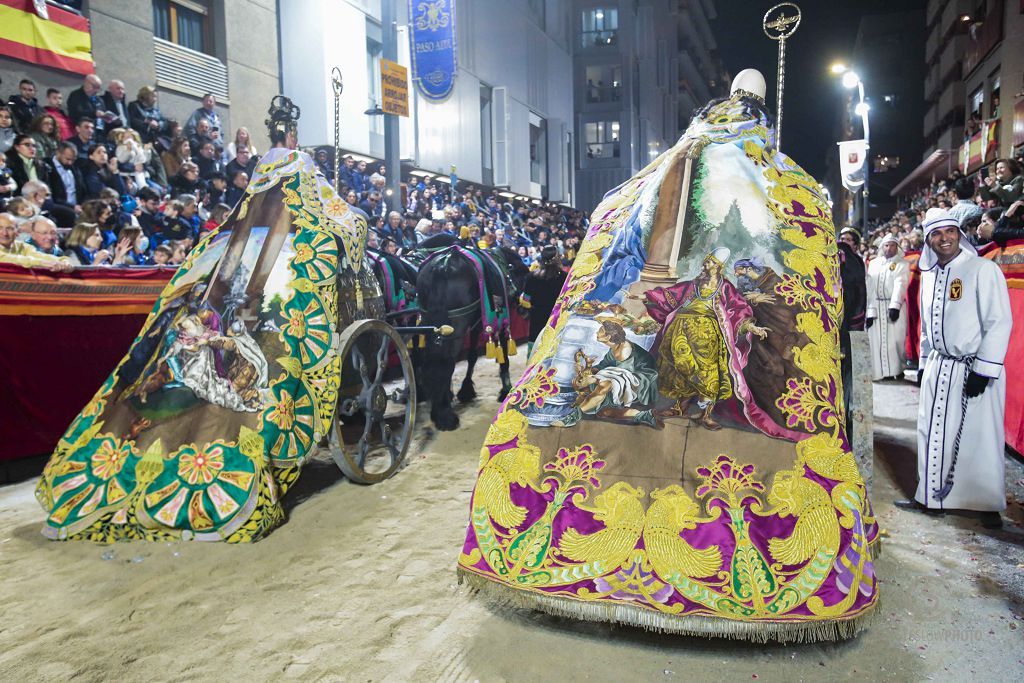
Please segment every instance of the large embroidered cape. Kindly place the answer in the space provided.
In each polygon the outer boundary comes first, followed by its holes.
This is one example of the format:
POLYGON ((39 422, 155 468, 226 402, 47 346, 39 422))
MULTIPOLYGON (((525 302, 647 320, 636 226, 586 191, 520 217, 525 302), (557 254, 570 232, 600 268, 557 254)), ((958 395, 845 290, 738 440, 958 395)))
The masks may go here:
POLYGON ((366 225, 316 172, 308 154, 276 148, 263 157, 244 196, 223 225, 197 245, 164 290, 125 358, 69 427, 47 465, 35 493, 47 513, 43 534, 55 539, 120 540, 178 538, 235 542, 258 540, 284 520, 280 499, 297 477, 301 466, 329 430, 337 399, 340 367, 335 345, 340 306, 351 305, 339 292, 353 276, 380 298, 372 274, 363 265, 366 225))
POLYGON ((677 145, 605 197, 593 214, 590 231, 525 371, 494 420, 484 441, 459 572, 472 586, 506 602, 578 618, 631 624, 671 632, 781 641, 835 639, 854 635, 879 598, 871 557, 878 530, 846 433, 838 348, 841 307, 837 250, 829 208, 818 183, 774 147, 774 133, 760 103, 738 94, 701 110, 677 145), (660 365, 657 396, 621 389, 631 383, 630 343, 649 351, 660 365), (596 361, 621 359, 613 378, 596 361))

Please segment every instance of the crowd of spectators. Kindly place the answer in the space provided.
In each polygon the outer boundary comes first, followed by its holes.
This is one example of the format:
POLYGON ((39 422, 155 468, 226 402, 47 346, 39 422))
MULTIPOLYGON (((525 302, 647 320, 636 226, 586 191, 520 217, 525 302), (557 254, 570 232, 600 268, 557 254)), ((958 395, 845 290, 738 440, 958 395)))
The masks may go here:
MULTIPOLYGON (((437 235, 450 235, 464 245, 482 248, 503 247, 516 251, 525 264, 535 269, 539 267, 545 245, 557 248, 564 267, 571 264, 586 233, 588 223, 585 213, 560 205, 505 197, 496 189, 487 190, 468 184, 460 190, 460 181, 447 176, 443 182, 436 177, 412 176, 406 184, 401 202, 391 202, 385 187, 385 168, 369 169, 366 162, 345 156, 339 169, 341 196, 368 215, 371 227, 369 247, 398 255, 412 250, 425 240, 437 235)), ((327 155, 321 151, 313 157, 326 176, 334 177, 327 155)))
POLYGON ((949 210, 959 220, 961 229, 972 244, 979 248, 993 242, 1002 247, 1010 240, 1024 238, 1024 159, 1019 157, 999 159, 970 176, 966 176, 959 170, 954 170, 950 177, 939 180, 923 188, 910 198, 909 207, 897 211, 891 218, 870 221, 868 234, 855 247, 866 260, 875 255, 882 240, 888 233, 897 237, 904 252, 919 251, 923 244, 923 226, 925 212, 930 208, 937 207, 949 210))
MULTIPOLYGON (((178 265, 205 231, 217 226, 242 196, 260 157, 247 128, 241 126, 228 136, 211 93, 204 96, 201 105, 182 124, 161 114, 156 89, 144 85, 129 102, 124 82, 111 79, 105 88, 97 75, 89 75, 66 97, 56 88, 47 88, 43 105, 34 82, 24 78, 6 104, 0 104, 0 223, 14 226, 0 229, 0 261, 47 266, 60 271, 76 266, 178 265)), ((586 215, 565 207, 510 198, 455 180, 455 184, 410 175, 401 201, 393 202, 385 189, 384 166, 375 171, 347 156, 340 169, 342 196, 367 214, 371 224, 370 247, 394 253, 410 250, 430 235, 449 234, 468 245, 509 247, 516 250, 525 263, 535 267, 545 246, 556 246, 564 264, 571 263, 586 232, 586 215)), ((313 157, 326 175, 333 180, 333 160, 321 149, 313 157)))
POLYGON ((16 93, 0 106, 0 226, 0 240, 0 261, 49 266, 58 271, 80 266, 177 265, 205 231, 216 227, 241 195, 259 158, 246 128, 238 128, 231 140, 226 142, 214 95, 208 93, 183 125, 161 114, 156 89, 144 85, 129 102, 123 81, 114 79, 104 87, 98 76, 89 74, 67 97, 58 89, 48 87, 42 104, 34 81, 22 78, 16 93))

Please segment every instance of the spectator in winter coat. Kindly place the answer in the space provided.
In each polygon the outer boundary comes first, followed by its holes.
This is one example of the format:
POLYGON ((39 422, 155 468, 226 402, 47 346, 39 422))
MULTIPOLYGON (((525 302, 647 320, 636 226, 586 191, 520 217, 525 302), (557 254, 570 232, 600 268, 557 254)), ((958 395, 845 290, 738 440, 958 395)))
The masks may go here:
POLYGON ((98 199, 103 188, 108 187, 115 191, 119 196, 127 193, 125 186, 119 172, 117 159, 108 155, 106 146, 95 142, 88 150, 88 161, 83 166, 83 181, 85 188, 85 199, 98 199))
POLYGON ((222 137, 222 129, 221 120, 216 110, 216 97, 211 93, 206 93, 202 99, 202 106, 196 109, 186 122, 184 129, 185 135, 191 138, 197 134, 197 125, 199 120, 207 120, 210 125, 209 137, 212 139, 218 139, 222 137))
POLYGON ((129 120, 128 105, 125 96, 125 87, 123 82, 119 80, 111 80, 108 85, 107 90, 102 97, 104 110, 112 115, 107 122, 106 129, 108 133, 114 129, 119 128, 125 128, 129 126, 129 120))
POLYGON ((43 110, 54 117, 58 124, 58 133, 61 140, 67 140, 75 134, 75 130, 74 123, 67 113, 63 108, 63 96, 60 91, 54 88, 47 89, 47 104, 43 110))
POLYGON ((26 183, 32 180, 46 180, 47 176, 42 160, 36 157, 37 143, 28 135, 19 135, 15 138, 13 147, 7 152, 7 167, 10 168, 12 177, 20 190, 26 183))
POLYGON ((105 109, 100 92, 102 85, 98 76, 92 74, 85 77, 82 86, 69 94, 67 104, 69 117, 76 122, 84 118, 93 121, 95 128, 95 138, 101 142, 105 138, 105 127, 107 122, 113 119, 113 115, 108 113, 105 109))
POLYGON ((36 98, 36 85, 31 79, 22 79, 19 83, 19 94, 11 97, 8 104, 14 119, 15 124, 19 131, 28 133, 32 121, 43 111, 36 98))
POLYGON ((163 116, 157 104, 157 92, 151 86, 144 86, 137 92, 137 99, 128 105, 129 126, 138 132, 143 143, 155 144, 161 135, 165 135, 168 130, 168 122, 163 116))

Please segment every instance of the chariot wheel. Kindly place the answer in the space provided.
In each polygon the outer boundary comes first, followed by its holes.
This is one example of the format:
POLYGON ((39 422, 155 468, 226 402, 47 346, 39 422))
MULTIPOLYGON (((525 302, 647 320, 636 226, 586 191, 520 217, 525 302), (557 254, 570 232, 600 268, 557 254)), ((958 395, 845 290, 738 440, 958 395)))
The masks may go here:
POLYGON ((416 414, 416 390, 412 364, 404 340, 393 327, 379 320, 368 319, 351 323, 340 335, 341 383, 336 414, 333 422, 329 444, 331 456, 346 476, 356 483, 373 484, 392 476, 403 464, 414 431, 416 414), (397 356, 398 367, 389 368, 391 360, 397 356))

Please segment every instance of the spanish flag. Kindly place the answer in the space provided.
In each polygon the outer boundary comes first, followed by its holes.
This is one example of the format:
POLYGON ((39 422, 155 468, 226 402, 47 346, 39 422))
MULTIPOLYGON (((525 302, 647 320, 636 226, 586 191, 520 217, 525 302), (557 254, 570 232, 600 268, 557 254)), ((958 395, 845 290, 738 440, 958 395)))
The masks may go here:
POLYGON ((37 14, 33 0, 0 0, 0 55, 12 57, 32 63, 85 75, 95 72, 92 56, 90 28, 88 20, 76 14, 50 5, 46 7, 48 19, 37 14))

